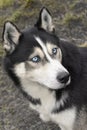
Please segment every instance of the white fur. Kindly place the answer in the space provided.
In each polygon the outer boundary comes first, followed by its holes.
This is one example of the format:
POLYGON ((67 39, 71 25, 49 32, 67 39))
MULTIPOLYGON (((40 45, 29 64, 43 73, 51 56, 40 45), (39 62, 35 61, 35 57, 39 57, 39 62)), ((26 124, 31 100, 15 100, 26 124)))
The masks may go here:
POLYGON ((62 106, 63 106, 68 96, 68 94, 66 93, 63 94, 61 98, 57 103, 56 100, 54 91, 50 91, 43 86, 39 85, 40 84, 30 82, 28 79, 24 79, 24 78, 25 77, 21 78, 21 82, 23 87, 24 92, 25 91, 34 98, 40 98, 41 102, 41 105, 34 105, 30 103, 30 107, 35 110, 39 112, 40 116, 41 119, 46 122, 48 121, 52 121, 57 123, 62 129, 63 130, 73 130, 73 126, 75 118, 75 109, 72 109, 74 108, 58 113, 60 114, 52 114, 52 111, 57 108, 59 109, 61 105, 62 106))
POLYGON ((17 65, 15 65, 15 70, 16 74, 20 77, 22 76, 23 77, 27 76, 26 75, 25 63, 23 62, 17 65))
POLYGON ((59 106, 64 106, 64 104, 66 101, 68 97, 68 94, 67 93, 63 93, 61 99, 57 102, 56 103, 55 93, 54 91, 50 91, 42 85, 38 84, 34 82, 29 81, 29 79, 23 77, 26 77, 23 75, 21 75, 21 81, 23 88, 24 92, 25 91, 34 98, 40 98, 41 102, 41 105, 36 105, 36 106, 30 103, 30 107, 35 110, 39 112, 40 114, 40 118, 44 121, 52 121, 57 123, 57 125, 58 123, 61 128, 62 126, 62 130, 74 130, 72 129, 75 118, 75 110, 74 108, 61 112, 58 114, 52 114, 52 112, 54 109, 58 109, 61 107, 59 106))
POLYGON ((33 82, 36 82, 43 85, 45 87, 47 87, 53 89, 59 89, 63 87, 65 85, 60 83, 60 81, 59 83, 57 79, 58 73, 59 75, 62 71, 62 70, 61 66, 59 66, 57 61, 55 59, 53 62, 45 64, 46 65, 42 66, 39 68, 34 69, 28 72, 29 71, 26 71, 24 64, 25 63, 22 63, 18 65, 15 66, 15 70, 17 75, 20 77, 25 76, 27 80, 29 80, 33 82))
POLYGON ((55 114, 52 114, 51 117, 53 122, 54 120, 54 122, 58 123, 62 130, 73 130, 73 126, 75 122, 76 114, 76 109, 75 108, 71 108, 69 109, 68 109, 59 113, 55 114))
POLYGON ((58 109, 61 107, 59 106, 64 106, 64 104, 66 101, 68 97, 68 94, 67 93, 63 93, 61 99, 57 102, 56 103, 55 92, 53 91, 49 91, 49 89, 48 89, 42 85, 38 84, 35 82, 30 81, 28 77, 26 76, 27 74, 23 71, 25 71, 25 67, 23 70, 24 64, 21 64, 20 67, 17 68, 16 67, 16 71, 17 75, 21 77, 20 79, 21 81, 22 86, 24 91, 26 92, 34 98, 40 98, 41 102, 41 105, 36 105, 36 106, 30 103, 30 107, 35 110, 39 112, 40 114, 40 118, 44 121, 52 121, 57 123, 62 129, 63 130, 73 130, 73 125, 75 118, 75 110, 74 108, 61 112, 58 114, 52 114, 52 112, 54 109, 58 109), (22 66, 22 72, 26 74, 25 75, 21 73, 21 68, 22 66), (17 69, 19 68, 19 70, 17 69))

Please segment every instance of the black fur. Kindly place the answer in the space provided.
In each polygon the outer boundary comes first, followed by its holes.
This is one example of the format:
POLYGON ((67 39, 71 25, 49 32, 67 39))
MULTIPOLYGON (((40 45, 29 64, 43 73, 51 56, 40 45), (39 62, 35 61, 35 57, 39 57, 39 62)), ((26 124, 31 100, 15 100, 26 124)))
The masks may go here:
MULTIPOLYGON (((81 107, 86 105, 87 103, 87 48, 80 48, 72 44, 68 43, 64 41, 59 41, 61 42, 60 47, 62 51, 63 56, 62 63, 64 67, 68 70, 71 76, 71 81, 70 85, 65 88, 60 91, 62 91, 61 94, 63 91, 67 91, 69 95, 69 96, 65 104, 64 108, 60 108, 60 110, 55 110, 58 111, 63 110, 69 107, 73 106, 77 106, 77 108, 81 108, 81 107)), ((58 94, 58 90, 56 93, 56 97, 58 94)))

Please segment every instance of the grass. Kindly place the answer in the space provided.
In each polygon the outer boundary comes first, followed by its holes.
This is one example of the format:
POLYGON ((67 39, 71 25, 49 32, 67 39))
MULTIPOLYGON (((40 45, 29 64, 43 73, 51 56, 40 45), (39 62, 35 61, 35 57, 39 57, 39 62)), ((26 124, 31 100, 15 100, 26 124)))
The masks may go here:
MULTIPOLYGON (((13 5, 15 1, 13 0, 0 0, 0 8, 8 7, 13 5)), ((25 1, 22 0, 17 1, 22 5, 25 3, 26 6, 30 4, 33 0, 23 0, 25 1)))
POLYGON ((31 4, 32 2, 33 4, 33 0, 25 0, 25 6, 26 8, 30 6, 31 4))
POLYGON ((20 18, 22 13, 21 10, 17 10, 12 14, 13 15, 5 20, 8 20, 14 22, 19 18, 20 18))
POLYGON ((71 23, 75 22, 76 23, 80 21, 82 21, 83 16, 81 15, 76 15, 70 12, 68 13, 66 13, 64 18, 63 19, 63 24, 67 25, 68 27, 71 23))
POLYGON ((2 57, 4 53, 3 47, 2 46, 0 42, 0 57, 2 57))
POLYGON ((14 0, 0 0, 0 8, 3 8, 8 6, 12 6, 14 2, 14 0))
POLYGON ((74 1, 73 1, 72 5, 71 3, 69 7, 72 11, 74 9, 78 2, 78 0, 74 1))
POLYGON ((1 16, 0 19, 0 27, 2 27, 7 17, 5 16, 1 16))
POLYGON ((25 7, 26 6, 22 7, 13 13, 12 16, 6 19, 7 20, 14 22, 16 22, 19 18, 26 17, 31 17, 37 14, 37 9, 35 9, 30 12, 25 11, 24 13, 25 7))
MULTIPOLYGON (((2 25, 3 25, 5 21, 9 20, 13 22, 16 22, 20 17, 27 16, 31 16, 36 13, 33 13, 36 11, 31 12, 33 11, 29 12, 27 12, 26 9, 30 7, 30 6, 33 1, 34 0, 28 0, 22 1, 24 0, 20 0, 18 1, 20 4, 19 8, 12 13, 12 15, 8 16, 4 15, 0 16, 0 27, 2 27, 2 25)), ((9 8, 10 5, 11 7, 14 2, 14 0, 0 0, 1 4, 0 2, 0 8, 7 7, 5 8, 9 8)))

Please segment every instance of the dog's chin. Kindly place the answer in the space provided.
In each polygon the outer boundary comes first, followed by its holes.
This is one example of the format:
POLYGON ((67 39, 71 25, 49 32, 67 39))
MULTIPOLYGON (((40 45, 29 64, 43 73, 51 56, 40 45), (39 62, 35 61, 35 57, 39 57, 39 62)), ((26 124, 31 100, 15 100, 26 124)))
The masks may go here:
POLYGON ((61 84, 60 82, 60 85, 57 85, 53 87, 54 86, 47 87, 51 90, 57 90, 62 89, 66 87, 66 84, 61 84))
POLYGON ((68 82, 64 84, 65 83, 58 83, 58 85, 50 86, 49 89, 54 90, 62 89, 67 87, 70 83, 71 82, 71 78, 69 78, 68 82))

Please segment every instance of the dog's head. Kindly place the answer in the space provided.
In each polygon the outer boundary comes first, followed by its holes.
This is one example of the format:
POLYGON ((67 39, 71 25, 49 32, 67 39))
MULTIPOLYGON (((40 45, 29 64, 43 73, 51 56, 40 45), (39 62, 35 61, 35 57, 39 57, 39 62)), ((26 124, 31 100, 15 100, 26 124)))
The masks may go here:
POLYGON ((62 64, 62 53, 61 51, 58 37, 54 34, 55 30, 53 23, 53 21, 51 15, 47 9, 45 8, 43 8, 40 13, 37 23, 30 29, 25 29, 25 30, 21 32, 14 24, 10 22, 6 22, 4 26, 3 36, 4 44, 4 48, 6 51, 7 56, 10 60, 12 64, 13 68, 11 68, 15 73, 19 79, 23 79, 24 78, 28 80, 29 81, 41 84, 45 87, 53 89, 60 89, 66 86, 70 83, 70 78, 69 73, 66 69, 62 64))

